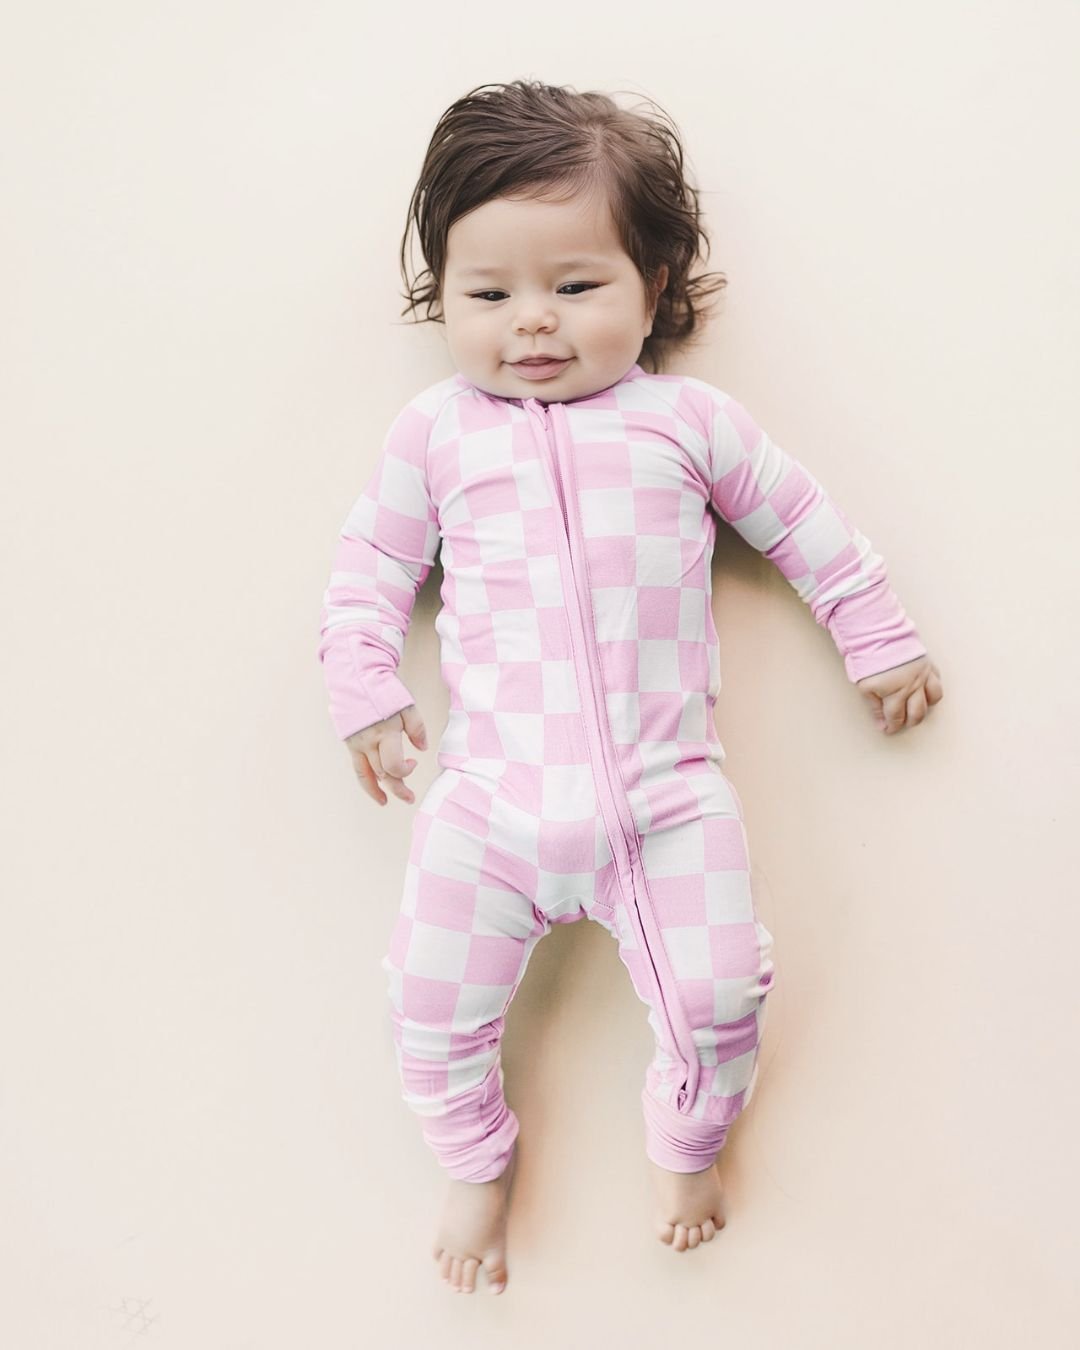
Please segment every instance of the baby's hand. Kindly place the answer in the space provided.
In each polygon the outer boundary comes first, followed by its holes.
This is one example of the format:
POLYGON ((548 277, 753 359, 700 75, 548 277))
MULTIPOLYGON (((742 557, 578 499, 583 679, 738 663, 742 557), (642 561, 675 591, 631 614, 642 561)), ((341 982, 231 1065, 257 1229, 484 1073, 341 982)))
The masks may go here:
POLYGON ((404 783, 404 777, 416 767, 416 759, 403 760, 400 734, 403 729, 418 749, 427 749, 426 730, 415 705, 409 705, 400 712, 354 733, 344 741, 351 755, 354 769, 365 791, 381 805, 387 804, 388 798, 376 784, 384 781, 396 796, 408 802, 415 802, 415 796, 404 783))
POLYGON ((943 692, 939 671, 927 655, 857 681, 856 686, 869 701, 876 726, 889 735, 907 725, 920 724, 927 714, 928 707, 942 700, 943 692))

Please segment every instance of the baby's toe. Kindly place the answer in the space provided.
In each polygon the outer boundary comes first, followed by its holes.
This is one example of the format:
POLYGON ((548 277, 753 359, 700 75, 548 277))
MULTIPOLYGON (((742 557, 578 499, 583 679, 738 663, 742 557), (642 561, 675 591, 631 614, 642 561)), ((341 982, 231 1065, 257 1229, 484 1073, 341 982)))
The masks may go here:
POLYGON ((473 1292, 475 1287, 475 1277, 480 1264, 479 1259, 470 1257, 463 1260, 462 1275, 462 1288, 464 1292, 473 1292))
POLYGON ((666 1222, 659 1225, 657 1232, 659 1239, 669 1245, 673 1242, 675 1231, 675 1227, 671 1222, 666 1222))
POLYGON ((505 1262, 501 1253, 496 1253, 488 1256, 484 1262, 484 1266, 489 1288, 494 1295, 504 1292, 507 1280, 507 1274, 505 1262))
POLYGON ((688 1235, 687 1239, 688 1247, 692 1249, 696 1247, 700 1242, 702 1238, 701 1229, 698 1225, 688 1226, 688 1235))
POLYGON ((675 1234, 673 1244, 675 1250, 682 1251, 687 1250, 688 1240, 688 1231, 686 1226, 678 1223, 675 1227, 675 1234))
POLYGON ((710 1241, 715 1235, 716 1229, 711 1219, 707 1219, 703 1224, 701 1228, 701 1233, 702 1241, 710 1241))
POLYGON ((451 1254, 443 1248, 436 1248, 436 1256, 438 1268, 441 1279, 445 1282, 449 1282, 451 1266, 451 1254))
POLYGON ((462 1267, 462 1260, 458 1257, 453 1257, 451 1262, 450 1283, 452 1287, 455 1291, 460 1291, 461 1287, 462 1267))

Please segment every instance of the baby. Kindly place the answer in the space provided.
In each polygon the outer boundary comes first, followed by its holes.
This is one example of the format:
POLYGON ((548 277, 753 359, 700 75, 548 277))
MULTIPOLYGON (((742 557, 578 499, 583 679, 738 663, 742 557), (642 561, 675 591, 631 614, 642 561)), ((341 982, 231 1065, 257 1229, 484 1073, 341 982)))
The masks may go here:
POLYGON ((656 1236, 679 1252, 710 1240, 725 1223, 716 1157, 754 1090, 766 998, 773 981, 772 936, 756 914, 742 810, 713 721, 721 674, 710 590, 717 517, 773 561, 831 636, 883 732, 919 723, 943 694, 939 672, 889 584, 882 559, 807 469, 777 446, 733 397, 700 378, 659 372, 664 353, 687 346, 701 326, 701 297, 725 284, 722 275, 689 276, 705 235, 675 128, 596 93, 521 81, 476 87, 445 112, 432 137, 410 207, 428 268, 406 296, 444 326, 455 373, 418 393, 391 422, 372 476, 345 519, 323 603, 320 649, 333 723, 369 796, 415 803, 401 737, 426 750, 426 725, 397 671, 416 594, 441 550, 443 606, 436 619, 450 714, 436 754, 440 770, 417 805, 397 922, 384 959, 402 1094, 450 1183, 432 1254, 453 1290, 472 1292, 480 1266, 493 1293, 507 1285, 506 1214, 519 1120, 504 1098, 500 1048, 505 1016, 536 945, 553 924, 592 918, 613 936, 656 1039, 641 1091, 645 1150, 657 1187, 656 1236))

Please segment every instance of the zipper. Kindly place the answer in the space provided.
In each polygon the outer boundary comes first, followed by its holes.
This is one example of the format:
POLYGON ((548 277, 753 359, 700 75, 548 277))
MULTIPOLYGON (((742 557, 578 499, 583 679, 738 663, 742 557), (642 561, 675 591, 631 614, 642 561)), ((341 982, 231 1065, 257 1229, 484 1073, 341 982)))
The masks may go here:
MULTIPOLYGON (((536 398, 524 399, 524 406, 537 416, 544 433, 546 460, 552 472, 553 484, 562 517, 566 565, 573 582, 574 605, 570 634, 582 710, 585 715, 586 728, 594 746, 594 761, 602 766, 607 809, 601 812, 623 893, 629 892, 633 902, 631 912, 636 921, 636 934, 653 974, 657 1006, 666 1021, 672 1044, 683 1063, 683 1080, 674 1097, 679 1111, 695 1096, 701 1068, 689 1028, 685 1026, 685 1042, 690 1054, 684 1052, 665 996, 654 953, 656 943, 650 944, 635 876, 635 860, 645 890, 644 875, 639 853, 637 831, 617 767, 609 761, 614 752, 605 735, 606 715, 591 675, 598 665, 594 629, 585 623, 585 613, 592 613, 587 581, 574 561, 570 522, 559 459, 559 441, 554 424, 554 414, 536 398), (620 828, 616 837, 609 822, 613 816, 620 828)), ((658 938, 658 931, 651 913, 649 919, 658 938)), ((673 981, 673 975, 665 958, 664 963, 673 981)))

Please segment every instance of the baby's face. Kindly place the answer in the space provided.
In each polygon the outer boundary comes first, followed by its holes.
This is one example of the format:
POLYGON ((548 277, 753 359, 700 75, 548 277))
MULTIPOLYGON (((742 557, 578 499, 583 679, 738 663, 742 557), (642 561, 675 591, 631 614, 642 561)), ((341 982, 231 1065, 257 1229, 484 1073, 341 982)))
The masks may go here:
MULTIPOLYGON (((619 381, 639 358, 644 339, 650 334, 654 307, 649 304, 644 281, 620 241, 606 205, 580 196, 561 202, 499 198, 487 202, 454 222, 449 231, 441 298, 448 346, 457 370, 478 387, 497 396, 563 401, 595 393, 619 381), (565 359, 553 375, 538 370, 531 379, 515 362, 542 353, 565 359)), ((668 278, 665 267, 660 278, 661 291, 668 278)))

